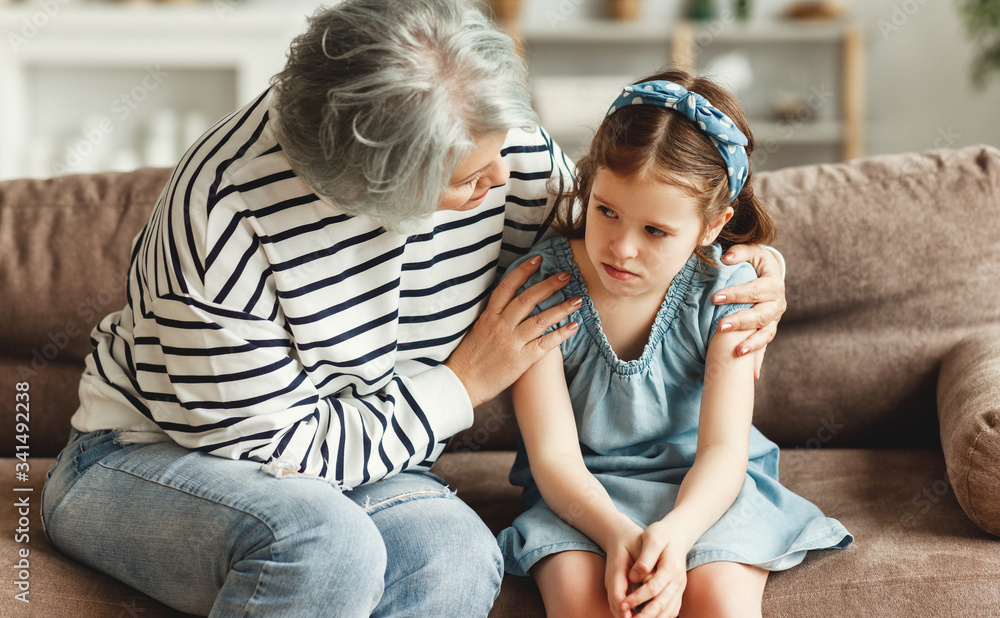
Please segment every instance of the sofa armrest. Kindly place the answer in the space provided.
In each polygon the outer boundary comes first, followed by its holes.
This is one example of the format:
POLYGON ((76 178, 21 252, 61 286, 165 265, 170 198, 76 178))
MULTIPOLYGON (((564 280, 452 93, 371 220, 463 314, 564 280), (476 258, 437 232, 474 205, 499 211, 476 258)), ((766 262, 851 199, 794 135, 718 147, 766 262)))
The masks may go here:
POLYGON ((1000 536, 1000 329, 985 331, 962 341, 949 351, 942 362, 937 391, 937 404, 942 445, 948 473, 956 498, 970 519, 985 531, 1000 536))

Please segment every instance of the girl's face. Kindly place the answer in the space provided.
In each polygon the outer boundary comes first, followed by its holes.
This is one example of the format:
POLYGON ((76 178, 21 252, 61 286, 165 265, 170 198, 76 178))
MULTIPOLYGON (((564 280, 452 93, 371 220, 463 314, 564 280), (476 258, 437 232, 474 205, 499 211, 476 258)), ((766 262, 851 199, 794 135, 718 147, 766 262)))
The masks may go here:
POLYGON ((654 295, 662 299, 672 280, 691 256, 697 246, 711 244, 732 215, 732 207, 706 229, 703 224, 697 201, 686 189, 652 179, 647 175, 628 177, 619 176, 605 168, 598 168, 593 183, 587 209, 585 240, 587 255, 604 288, 613 295, 623 298, 636 298, 654 295))
POLYGON ((480 205, 491 187, 505 184, 510 175, 508 169, 501 156, 501 150, 507 135, 507 130, 480 137, 476 143, 476 147, 459 162, 445 192, 441 202, 437 210, 470 210, 480 205))

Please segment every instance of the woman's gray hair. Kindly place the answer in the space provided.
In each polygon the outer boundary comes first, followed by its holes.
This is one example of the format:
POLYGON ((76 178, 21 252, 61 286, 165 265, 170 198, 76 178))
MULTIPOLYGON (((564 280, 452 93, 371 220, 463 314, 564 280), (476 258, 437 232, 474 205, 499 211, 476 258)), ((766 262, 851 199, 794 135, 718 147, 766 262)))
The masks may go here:
POLYGON ((458 161, 474 147, 476 138, 515 127, 533 129, 539 121, 531 106, 527 70, 510 37, 493 25, 476 5, 467 0, 347 0, 331 8, 321 7, 310 19, 307 31, 293 40, 285 68, 272 79, 275 135, 295 171, 317 192, 349 214, 371 216, 389 230, 404 231, 412 220, 436 211, 458 161))

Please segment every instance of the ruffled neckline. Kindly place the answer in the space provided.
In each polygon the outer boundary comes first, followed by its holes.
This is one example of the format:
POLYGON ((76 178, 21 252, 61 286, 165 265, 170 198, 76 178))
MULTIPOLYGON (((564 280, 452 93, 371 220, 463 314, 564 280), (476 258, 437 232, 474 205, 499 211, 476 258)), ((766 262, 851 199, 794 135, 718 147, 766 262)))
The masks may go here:
POLYGON ((616 373, 622 376, 630 376, 643 372, 651 363, 664 335, 668 331, 675 319, 679 308, 691 287, 698 260, 693 254, 673 279, 658 310, 642 353, 638 359, 624 361, 619 358, 608 341, 603 329, 600 318, 572 252, 568 239, 560 236, 554 244, 555 253, 568 269, 571 275, 567 288, 571 295, 580 296, 583 301, 580 310, 584 327, 597 344, 599 350, 609 367, 616 373))

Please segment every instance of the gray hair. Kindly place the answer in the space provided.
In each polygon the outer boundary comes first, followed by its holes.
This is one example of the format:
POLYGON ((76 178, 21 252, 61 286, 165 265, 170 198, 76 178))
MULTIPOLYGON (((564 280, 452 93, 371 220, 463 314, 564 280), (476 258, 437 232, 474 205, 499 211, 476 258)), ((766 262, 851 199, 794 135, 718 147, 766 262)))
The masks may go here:
POLYGON ((476 138, 517 127, 533 130, 539 120, 531 106, 527 70, 510 37, 494 26, 470 0, 347 0, 331 8, 320 7, 310 19, 307 31, 293 40, 285 68, 272 79, 276 137, 296 173, 317 192, 349 214, 371 216, 389 230, 404 231, 414 219, 435 212, 458 161, 474 147, 476 138))

